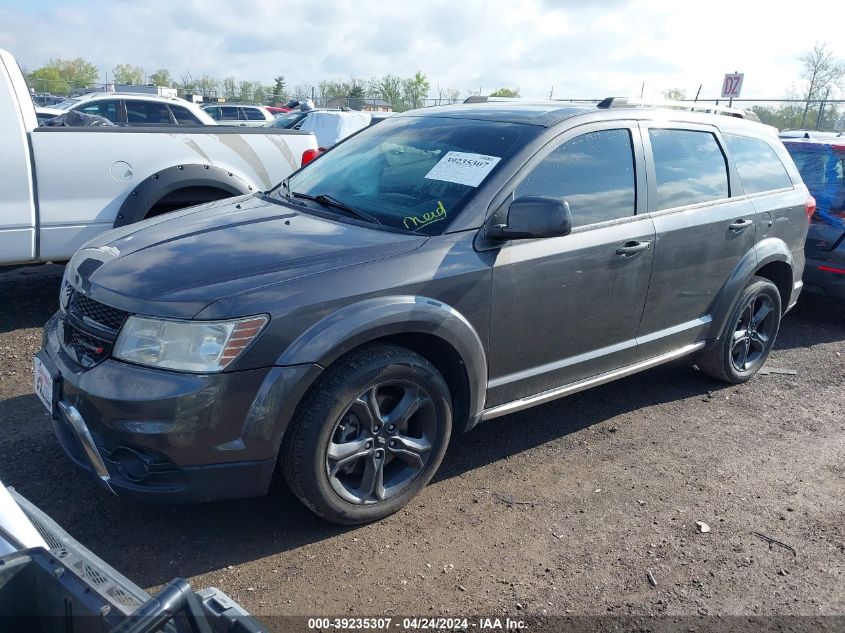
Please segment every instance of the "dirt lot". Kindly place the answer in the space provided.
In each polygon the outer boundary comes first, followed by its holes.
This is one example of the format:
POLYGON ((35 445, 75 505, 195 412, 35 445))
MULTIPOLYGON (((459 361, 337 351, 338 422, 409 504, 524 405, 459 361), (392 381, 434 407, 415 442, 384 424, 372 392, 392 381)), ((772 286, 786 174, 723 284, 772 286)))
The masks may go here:
POLYGON ((52 436, 43 408, 31 391, 30 365, 40 342, 40 327, 54 309, 62 268, 51 266, 0 274, 0 478, 40 506, 84 544, 142 586, 152 589, 181 574, 197 586, 217 585, 259 617, 275 614, 322 615, 626 615, 845 615, 845 312, 843 306, 817 299, 803 301, 785 320, 769 367, 794 369, 798 375, 769 374, 740 387, 727 387, 704 377, 685 362, 675 363, 526 412, 493 421, 454 441, 438 476, 407 509, 381 523, 353 529, 333 527, 313 517, 281 486, 266 498, 189 507, 145 507, 103 493, 71 467, 52 436), (708 523, 711 533, 697 533, 696 521, 708 523), (756 531, 795 549, 767 543, 756 531))

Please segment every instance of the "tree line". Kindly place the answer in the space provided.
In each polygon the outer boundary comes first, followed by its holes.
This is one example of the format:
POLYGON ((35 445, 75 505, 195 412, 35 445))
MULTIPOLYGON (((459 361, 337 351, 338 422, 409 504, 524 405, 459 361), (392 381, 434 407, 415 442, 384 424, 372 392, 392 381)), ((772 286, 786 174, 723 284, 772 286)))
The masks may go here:
MULTIPOLYGON (((148 84, 176 88, 180 95, 199 94, 208 97, 222 97, 229 101, 248 101, 262 103, 283 103, 290 98, 315 98, 327 105, 346 105, 359 109, 366 101, 381 99, 397 111, 421 107, 428 102, 451 103, 460 99, 461 91, 451 87, 432 86, 428 76, 420 71, 406 78, 390 74, 379 77, 324 80, 315 85, 303 83, 289 89, 284 74, 277 75, 271 85, 260 81, 239 80, 232 76, 220 79, 204 74, 197 77, 187 71, 176 80, 168 68, 160 68, 149 74, 142 68, 129 63, 122 63, 114 67, 107 79, 114 84, 148 84)), ((825 103, 845 79, 845 60, 836 57, 826 43, 816 43, 813 49, 799 57, 801 64, 800 82, 787 89, 785 101, 778 105, 757 105, 750 107, 763 122, 781 129, 817 128, 823 130, 842 130, 845 109, 837 104, 825 103)), ((43 66, 27 74, 30 86, 37 92, 67 94, 73 90, 90 89, 98 82, 99 68, 82 58, 70 59, 53 59, 43 66)), ((499 88, 488 96, 519 97, 519 88, 499 88)), ((688 99, 685 91, 675 88, 664 92, 665 97, 678 100, 688 99)))
MULTIPOLYGON (((271 85, 260 81, 240 80, 232 75, 221 79, 206 74, 196 75, 186 71, 177 80, 169 69, 161 68, 147 74, 143 68, 129 63, 122 63, 115 66, 106 77, 107 83, 137 85, 150 84, 177 89, 179 95, 198 94, 207 97, 221 97, 229 101, 246 101, 262 103, 280 104, 290 99, 316 98, 325 103, 335 101, 340 104, 361 107, 365 101, 382 100, 398 111, 422 107, 432 91, 432 85, 427 75, 419 70, 409 78, 390 74, 364 79, 353 77, 348 79, 324 80, 315 85, 304 83, 289 87, 284 75, 277 75, 271 85)), ((92 89, 100 75, 97 67, 83 58, 70 59, 51 59, 47 64, 27 74, 29 85, 37 92, 67 94, 75 90, 92 89)), ((436 102, 450 103, 459 100, 461 91, 455 88, 437 86, 434 90, 436 102)))

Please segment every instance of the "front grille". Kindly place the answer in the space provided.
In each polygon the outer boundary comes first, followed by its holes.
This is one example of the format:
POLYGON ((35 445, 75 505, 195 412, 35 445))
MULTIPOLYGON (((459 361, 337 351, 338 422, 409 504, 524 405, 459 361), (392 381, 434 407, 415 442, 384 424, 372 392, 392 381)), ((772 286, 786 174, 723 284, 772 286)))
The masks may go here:
POLYGON ((85 367, 91 367, 105 359, 111 351, 111 342, 78 329, 66 321, 64 327, 63 345, 66 351, 72 354, 77 363, 85 367))
POLYGON ((70 313, 84 320, 85 317, 100 325, 116 332, 121 328, 128 315, 124 311, 101 304, 78 292, 74 292, 71 298, 69 308, 70 313))
POLYGON ((66 352, 80 365, 87 368, 92 367, 108 357, 120 329, 128 316, 127 312, 100 303, 84 295, 65 281, 62 286, 60 297, 62 312, 62 345, 66 352))

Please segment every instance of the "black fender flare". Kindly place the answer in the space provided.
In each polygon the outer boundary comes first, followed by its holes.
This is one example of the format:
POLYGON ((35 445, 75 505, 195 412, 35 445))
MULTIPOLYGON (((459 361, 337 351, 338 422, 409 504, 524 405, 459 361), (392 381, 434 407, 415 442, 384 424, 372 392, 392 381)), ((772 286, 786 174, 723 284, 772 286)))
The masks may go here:
MULTIPOLYGON (((727 318, 731 314, 742 291, 756 272, 768 264, 777 261, 785 263, 794 271, 794 261, 791 253, 786 243, 777 238, 768 238, 759 242, 743 256, 726 282, 720 290, 712 306, 710 313, 712 317, 711 327, 708 338, 714 343, 721 339, 727 324, 727 318)), ((784 309, 791 297, 783 297, 784 309)))
POLYGON ((487 385, 487 359, 483 344, 476 330, 462 314, 450 306, 434 299, 420 296, 401 295, 370 298, 344 307, 318 321, 293 341, 275 363, 282 366, 316 364, 326 367, 347 352, 370 341, 395 334, 428 334, 441 339, 455 350, 463 363, 469 386, 469 409, 465 429, 472 428, 479 421, 484 408, 487 385))
POLYGON ((236 196, 250 193, 254 191, 253 187, 236 174, 220 167, 204 164, 186 164, 173 166, 150 175, 131 191, 119 209, 114 224, 114 228, 137 222, 145 218, 150 209, 165 196, 179 189, 190 187, 208 187, 220 189, 236 196))

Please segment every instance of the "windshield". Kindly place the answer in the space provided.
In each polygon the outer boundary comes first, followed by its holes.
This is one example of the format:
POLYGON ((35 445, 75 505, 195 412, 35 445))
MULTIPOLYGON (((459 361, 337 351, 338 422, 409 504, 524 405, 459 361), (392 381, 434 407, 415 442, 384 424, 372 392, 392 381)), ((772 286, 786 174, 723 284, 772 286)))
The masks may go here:
POLYGON ((476 120, 427 117, 397 117, 371 127, 352 137, 290 178, 288 188, 281 187, 276 195, 326 196, 375 218, 384 226, 429 235, 440 235, 460 213, 482 182, 504 162, 540 132, 541 128, 527 125, 476 120))
POLYGON ((79 103, 79 99, 68 99, 57 104, 50 106, 52 108, 63 110, 68 110, 74 106, 75 104, 79 103))
POLYGON ((307 116, 307 112, 296 111, 294 112, 285 113, 275 117, 275 120, 269 122, 264 125, 264 127, 278 128, 290 129, 298 122, 307 116))

